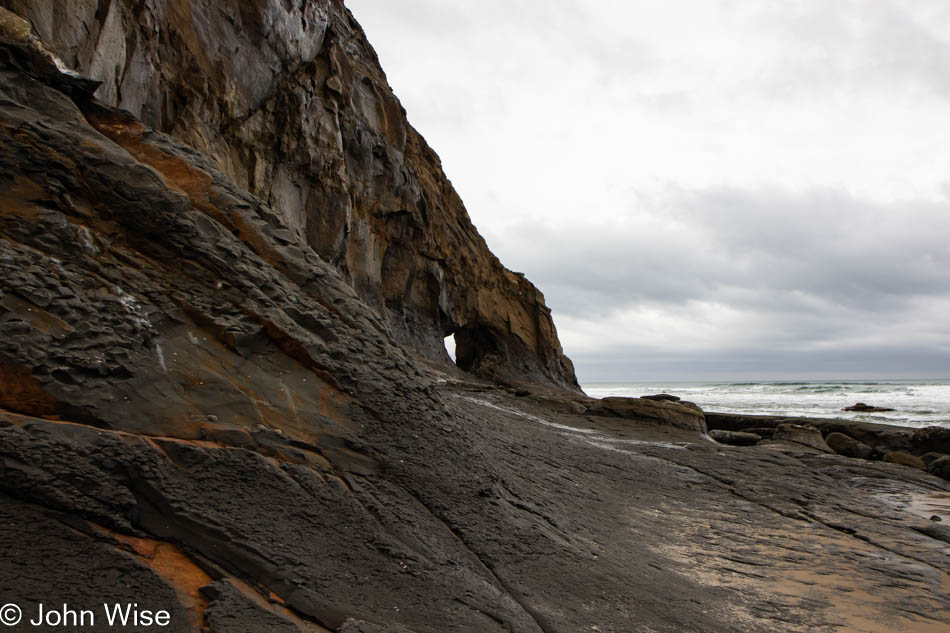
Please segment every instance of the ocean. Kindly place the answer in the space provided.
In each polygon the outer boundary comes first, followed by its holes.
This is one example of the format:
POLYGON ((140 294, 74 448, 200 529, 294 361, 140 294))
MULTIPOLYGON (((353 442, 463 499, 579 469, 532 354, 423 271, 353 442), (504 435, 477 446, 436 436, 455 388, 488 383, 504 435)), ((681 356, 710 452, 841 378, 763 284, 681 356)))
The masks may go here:
POLYGON ((748 414, 838 418, 913 427, 940 426, 950 428, 950 380, 879 380, 874 381, 757 382, 663 383, 587 383, 583 385, 584 391, 592 397, 619 396, 635 397, 648 394, 667 393, 695 403, 706 411, 748 414), (871 413, 846 412, 841 409, 858 402, 895 409, 889 412, 871 413))

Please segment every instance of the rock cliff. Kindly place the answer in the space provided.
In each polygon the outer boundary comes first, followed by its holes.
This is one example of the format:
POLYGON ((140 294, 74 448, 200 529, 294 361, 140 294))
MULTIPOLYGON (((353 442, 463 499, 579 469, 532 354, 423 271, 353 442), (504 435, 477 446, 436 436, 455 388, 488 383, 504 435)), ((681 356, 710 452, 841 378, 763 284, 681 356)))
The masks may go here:
POLYGON ((918 469, 821 453, 793 443, 732 449, 708 440, 704 412, 667 396, 593 402, 579 392, 538 290, 491 257, 421 138, 408 127, 357 25, 338 2, 154 0, 0 2, 0 147, 0 622, 14 631, 112 631, 100 607, 104 602, 169 613, 168 632, 496 633, 841 631, 943 633, 950 622, 949 485, 918 469), (41 602, 49 611, 90 610, 95 620, 79 627, 49 620, 30 627, 41 602), (455 331, 462 373, 443 355, 440 337, 455 331))
MULTIPOLYGON (((73 0, 69 1, 5 0, 0 4, 28 19, 41 40, 71 68, 102 83, 95 94, 103 103, 124 109, 146 125, 208 156, 222 177, 266 202, 295 239, 302 241, 341 272, 360 297, 384 317, 391 332, 414 351, 435 359, 445 359, 442 338, 455 334, 460 366, 510 383, 545 379, 567 387, 577 386, 572 365, 563 354, 543 295, 523 276, 505 269, 488 249, 441 168, 438 157, 409 123, 359 25, 339 0, 73 0)), ((133 138, 117 128, 112 140, 133 138)))

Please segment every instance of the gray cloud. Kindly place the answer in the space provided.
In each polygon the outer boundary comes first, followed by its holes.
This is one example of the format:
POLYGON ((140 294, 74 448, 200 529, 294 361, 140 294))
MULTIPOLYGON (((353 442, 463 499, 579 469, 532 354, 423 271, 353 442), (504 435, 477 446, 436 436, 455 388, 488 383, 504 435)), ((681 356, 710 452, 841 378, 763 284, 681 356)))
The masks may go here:
POLYGON ((723 359, 723 368, 745 359, 749 368, 761 366, 754 349, 769 349, 769 358, 780 352, 785 363, 829 367, 849 358, 882 358, 884 371, 905 371, 911 357, 931 358, 922 367, 933 369, 936 356, 950 364, 950 334, 942 314, 950 305, 950 252, 945 241, 950 232, 950 204, 921 201, 875 203, 830 190, 811 191, 714 189, 672 192, 654 208, 641 208, 631 220, 605 224, 570 223, 555 228, 525 224, 502 235, 490 235, 503 260, 525 272, 543 289, 556 315, 567 324, 569 350, 572 331, 601 326, 611 345, 591 346, 582 339, 576 359, 583 375, 587 368, 596 375, 625 358, 632 363, 647 358, 687 364, 682 358, 723 359), (699 350, 695 338, 657 340, 653 346, 623 328, 646 329, 678 318, 708 329, 703 335, 713 351, 699 350), (710 323, 710 315, 719 312, 731 315, 720 323, 710 323))
POLYGON ((763 26, 763 31, 781 41, 782 55, 759 77, 778 95, 790 96, 800 92, 811 94, 823 90, 829 97, 849 91, 873 90, 893 95, 901 90, 916 95, 930 91, 944 98, 950 97, 950 14, 945 3, 937 1, 902 3, 884 0, 869 3, 858 0, 844 0, 834 3, 767 3, 756 16, 756 22, 763 26))
POLYGON ((882 379, 928 379, 945 377, 948 357, 947 352, 923 347, 896 346, 882 349, 845 348, 819 352, 797 352, 766 347, 720 350, 715 353, 675 353, 650 347, 618 349, 615 354, 590 354, 585 356, 580 378, 582 383, 635 381, 639 382, 694 381, 741 381, 763 377, 770 380, 803 380, 882 379))
POLYGON ((583 219, 556 227, 524 222, 502 234, 488 233, 504 260, 547 288, 564 288, 548 297, 563 311, 573 314, 606 310, 635 301, 679 302, 730 296, 742 301, 741 290, 796 293, 822 298, 830 303, 854 309, 888 310, 911 297, 950 294, 950 252, 945 241, 950 233, 950 203, 919 201, 876 203, 831 190, 791 191, 779 189, 742 190, 721 188, 695 191, 674 190, 656 204, 661 208, 644 207, 632 212, 628 219, 611 222, 588 222, 583 219), (584 298, 575 305, 571 296, 584 298))

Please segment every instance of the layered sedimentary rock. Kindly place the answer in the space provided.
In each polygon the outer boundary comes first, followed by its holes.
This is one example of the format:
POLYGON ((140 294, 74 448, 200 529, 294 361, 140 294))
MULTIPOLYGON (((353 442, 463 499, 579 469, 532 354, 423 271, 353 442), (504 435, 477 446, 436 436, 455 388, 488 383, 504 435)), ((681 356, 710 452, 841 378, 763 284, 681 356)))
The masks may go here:
MULTIPOLYGON (((450 527, 467 521, 445 514, 453 498, 489 500, 499 476, 482 462, 477 442, 449 411, 418 362, 344 275, 297 236, 270 206, 238 187, 201 153, 92 98, 90 81, 62 72, 58 63, 15 17, 5 12, 0 47, 0 480, 0 590, 9 602, 93 604, 118 597, 172 613, 175 631, 227 630, 231 610, 250 614, 240 630, 270 630, 274 619, 290 630, 386 630, 433 630, 455 622, 474 632, 504 621, 521 630, 537 630, 530 615, 450 527)), ((463 514, 482 511, 462 503, 463 514)))
POLYGON ((382 313, 395 337, 430 358, 446 358, 442 338, 454 333, 460 366, 513 383, 542 377, 564 386, 576 386, 572 364, 563 354, 543 295, 523 276, 505 269, 488 249, 441 168, 438 157, 409 123, 362 31, 339 0, 71 0, 4 0, 0 4, 30 20, 37 35, 71 68, 102 83, 95 95, 103 102, 129 111, 135 118, 206 155, 224 178, 268 203, 295 240, 300 239, 341 272, 363 300, 382 313))
MULTIPOLYGON (((171 632, 486 633, 840 631, 943 633, 950 619, 948 535, 947 483, 915 468, 822 454, 794 442, 732 449, 705 438, 703 411, 665 398, 590 401, 577 392, 553 334, 519 332, 520 314, 545 318, 539 295, 487 254, 435 166, 418 162, 409 128, 402 162, 363 164, 359 148, 381 134, 351 100, 338 103, 346 159, 337 172, 319 172, 335 154, 325 146, 287 172, 312 175, 306 213, 295 217, 279 193, 284 142, 321 143, 321 128, 284 138, 290 111, 323 118, 326 104, 278 113, 264 105, 228 130, 232 105, 293 98, 325 66, 333 70, 319 89, 342 97, 366 84, 352 68, 376 67, 371 51, 340 5, 282 2, 217 4, 196 2, 5 3, 31 17, 38 40, 24 20, 0 10, 0 600, 33 617, 38 604, 97 610, 93 631, 117 630, 102 619, 103 602, 169 611, 171 632), (488 382, 431 362, 447 324, 459 334, 463 364, 497 380, 488 382), (428 295, 411 280, 400 295, 386 281, 416 279, 422 270, 442 270, 436 289, 445 318, 419 309, 428 295), (423 192, 428 216, 414 234, 418 205, 392 216, 375 214, 414 186, 423 192), (322 201, 336 191, 347 213, 342 243, 322 201), (239 71, 284 78, 273 95, 258 94, 239 71), (46 49, 106 81, 102 86, 67 71, 46 49), (264 176, 252 178, 241 148, 255 147, 264 176), (406 259, 386 267, 384 254, 396 243, 407 249, 406 259), (458 249, 430 261, 426 244, 458 249), (124 103, 159 128, 109 104, 124 103), (381 269, 356 266, 376 252, 381 269), (510 381, 535 383, 513 391, 510 381)), ((385 147, 379 160, 394 160, 395 145, 385 147)))

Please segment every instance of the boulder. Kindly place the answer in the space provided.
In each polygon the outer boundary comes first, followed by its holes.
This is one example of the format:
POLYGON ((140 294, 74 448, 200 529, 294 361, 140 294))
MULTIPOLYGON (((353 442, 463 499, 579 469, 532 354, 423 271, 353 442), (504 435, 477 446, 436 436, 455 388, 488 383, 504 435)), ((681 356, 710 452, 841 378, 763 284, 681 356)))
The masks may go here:
POLYGON ((950 429, 935 427, 924 429, 916 429, 888 424, 864 422, 853 420, 774 416, 764 416, 704 411, 708 428, 715 429, 748 431, 751 427, 776 429, 780 424, 812 425, 819 429, 823 436, 836 432, 843 433, 880 451, 880 455, 897 450, 918 454, 930 451, 950 453, 950 429))
POLYGON ((676 402, 681 400, 681 398, 677 396, 669 394, 661 393, 662 394, 648 395, 641 396, 641 398, 646 399, 660 401, 667 401, 676 402))
POLYGON ((931 462, 927 467, 927 472, 947 480, 950 480, 950 455, 945 455, 931 462))
POLYGON ((946 454, 950 454, 950 428, 933 426, 913 430, 911 438, 915 452, 933 452, 946 454))
POLYGON ((737 446, 752 446, 758 443, 763 438, 757 434, 735 431, 713 430, 709 432, 709 436, 716 441, 722 444, 737 446))
POLYGON ((827 453, 833 453, 832 449, 829 447, 816 427, 809 425, 804 425, 787 423, 778 425, 773 436, 773 440, 790 442, 803 445, 827 453))
POLYGON ((934 539, 950 544, 950 526, 930 524, 931 525, 919 526, 915 526, 914 529, 922 534, 934 539))
POLYGON ((706 433, 706 427, 704 415, 701 409, 691 403, 677 402, 639 398, 617 397, 607 397, 596 401, 587 408, 587 415, 618 417, 633 420, 652 422, 681 429, 706 433))
POLYGON ((844 411, 859 412, 882 412, 895 411, 892 408, 878 407, 859 402, 843 409, 844 411))
POLYGON ((828 446, 836 453, 844 456, 862 459, 870 459, 873 451, 873 448, 864 443, 854 439, 844 433, 832 432, 825 439, 828 446))
POLYGON ((919 457, 900 451, 893 451, 883 455, 883 461, 912 467, 922 470, 927 470, 927 467, 924 461, 919 457))

